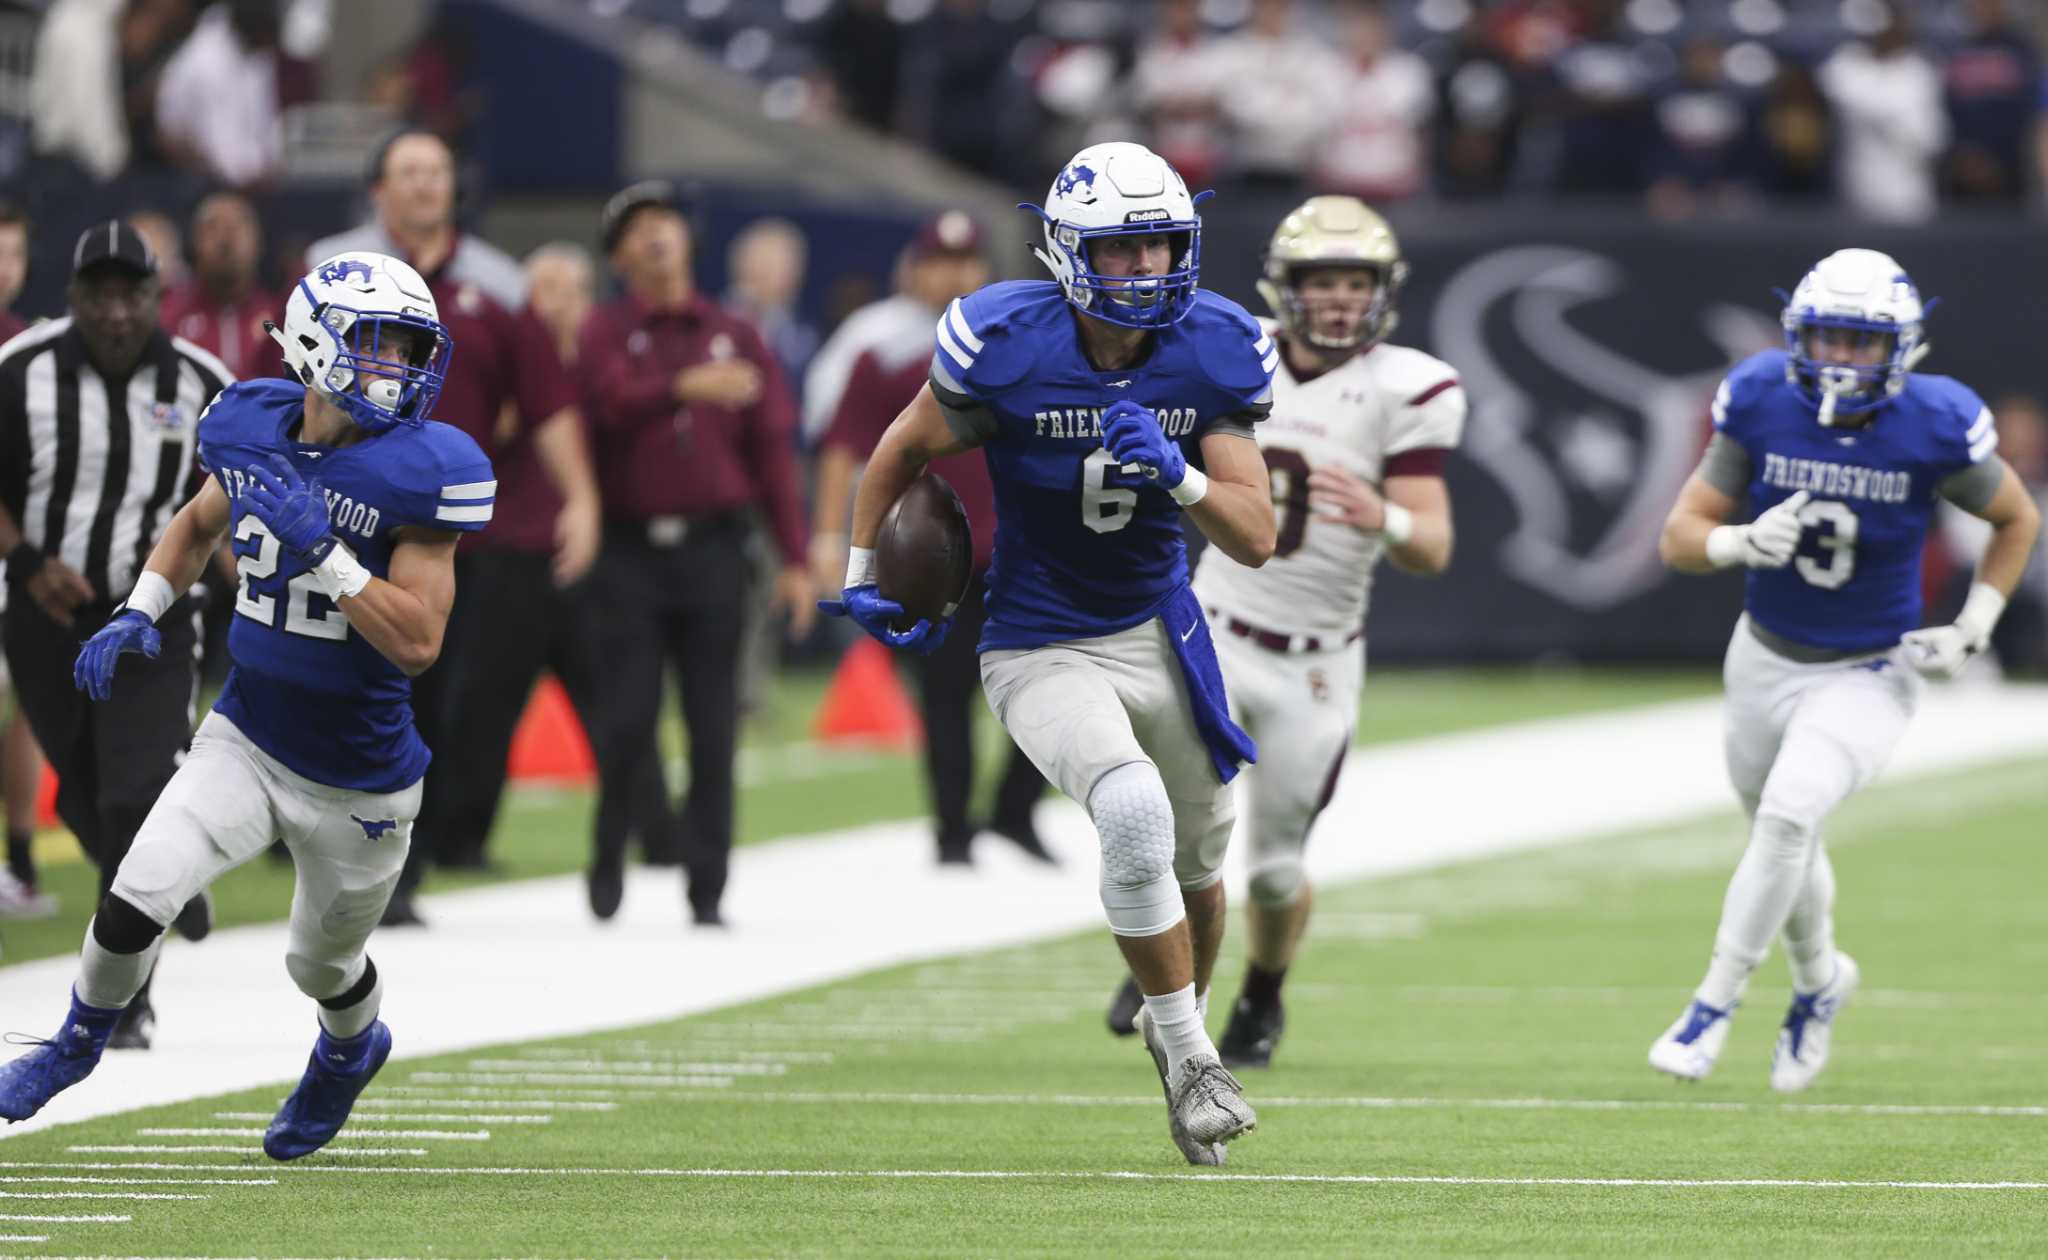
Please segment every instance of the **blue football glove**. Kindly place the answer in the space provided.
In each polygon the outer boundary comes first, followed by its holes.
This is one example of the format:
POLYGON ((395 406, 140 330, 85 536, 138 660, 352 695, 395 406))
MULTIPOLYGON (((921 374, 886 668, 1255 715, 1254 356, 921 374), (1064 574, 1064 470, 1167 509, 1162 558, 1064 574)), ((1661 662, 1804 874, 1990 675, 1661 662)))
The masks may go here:
POLYGON ((1142 465, 1147 476, 1169 491, 1179 486, 1186 477, 1186 463, 1177 443, 1168 440, 1153 411, 1128 400, 1119 400, 1101 413, 1101 424, 1105 446, 1122 465, 1142 465))
POLYGON ((817 603, 821 612, 834 617, 849 616, 873 637, 890 647, 906 649, 928 655, 944 642, 951 621, 921 619, 907 631, 893 630, 889 623, 905 614, 901 603, 880 597, 877 586, 870 584, 844 589, 841 600, 822 600, 817 603))
POLYGON ((311 568, 324 559, 338 541, 333 535, 326 498, 318 479, 304 480, 287 459, 274 453, 269 457, 270 470, 253 464, 248 470, 253 482, 240 495, 247 511, 259 519, 285 550, 311 568))
POLYGON ((74 685, 98 702, 109 699, 118 659, 123 653, 138 652, 149 658, 157 658, 161 648, 161 633, 143 612, 124 609, 88 639, 79 652, 74 665, 74 685))

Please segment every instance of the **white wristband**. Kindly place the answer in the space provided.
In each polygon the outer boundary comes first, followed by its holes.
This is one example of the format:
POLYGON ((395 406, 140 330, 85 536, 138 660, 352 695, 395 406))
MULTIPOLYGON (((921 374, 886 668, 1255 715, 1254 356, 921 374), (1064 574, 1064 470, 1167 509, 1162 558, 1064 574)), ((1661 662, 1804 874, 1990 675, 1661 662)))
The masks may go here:
POLYGON ((337 542, 327 555, 311 572, 316 583, 331 600, 359 595, 372 579, 372 574, 359 563, 346 545, 337 542))
POLYGON ((178 597, 167 579, 157 572, 145 569, 139 576, 133 589, 124 606, 125 610, 142 612, 153 623, 160 619, 178 597))
POLYGON ((1711 529, 1705 540, 1705 551, 1708 561, 1717 569, 1728 569, 1743 564, 1746 552, 1746 538, 1747 526, 1735 525, 1722 525, 1711 529))
POLYGON ((1404 545, 1413 537, 1414 519, 1411 512, 1398 504, 1388 502, 1383 504, 1383 524, 1379 532, 1383 538, 1396 545, 1404 545))
POLYGON ((1176 503, 1183 507, 1188 507, 1200 501, 1208 493, 1209 481, 1205 474, 1192 466, 1184 468, 1184 477, 1180 484, 1169 489, 1169 493, 1176 503))
POLYGON ((1988 583, 1980 581, 1973 584, 1965 603, 1954 623, 1965 635, 1973 645, 1980 647, 1989 641, 1991 633, 2007 604, 2007 598, 1988 583))
POLYGON ((875 549, 854 546, 849 548, 844 588, 848 589, 875 584, 875 549))

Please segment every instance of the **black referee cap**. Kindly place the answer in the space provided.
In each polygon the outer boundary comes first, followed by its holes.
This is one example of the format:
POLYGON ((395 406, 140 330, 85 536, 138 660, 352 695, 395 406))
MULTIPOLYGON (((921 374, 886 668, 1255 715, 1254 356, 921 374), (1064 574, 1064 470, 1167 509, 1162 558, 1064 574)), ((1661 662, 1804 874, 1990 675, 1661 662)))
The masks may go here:
POLYGON ((672 181, 653 179, 633 183, 612 196, 604 206, 601 217, 601 234, 605 253, 609 254, 614 250, 634 215, 645 209, 666 209, 681 215, 687 220, 692 208, 692 199, 672 181))
POLYGON ((94 266, 112 264, 123 266, 140 275, 154 275, 158 269, 155 255, 142 235, 126 222, 119 220, 110 220, 87 229, 78 239, 73 253, 73 275, 79 274, 94 266))

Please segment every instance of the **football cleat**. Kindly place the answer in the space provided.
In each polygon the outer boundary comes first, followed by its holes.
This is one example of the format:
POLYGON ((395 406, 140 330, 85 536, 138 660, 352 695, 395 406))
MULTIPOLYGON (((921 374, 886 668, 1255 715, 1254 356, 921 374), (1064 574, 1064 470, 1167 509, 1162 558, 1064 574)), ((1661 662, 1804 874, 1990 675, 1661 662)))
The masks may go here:
POLYGON ((1681 1016, 1653 1043, 1648 1056, 1651 1067, 1684 1080, 1697 1081, 1705 1078, 1712 1070, 1725 1042, 1734 1005, 1724 1010, 1695 999, 1681 1016))
POLYGON ((59 912, 60 906, 56 896, 38 890, 6 870, 0 870, 0 920, 38 920, 53 917, 59 912))
POLYGON ((1189 1141, 1197 1143, 1216 1153, 1216 1163, 1223 1163, 1224 1144, 1257 1128, 1256 1114, 1243 1097, 1241 1083, 1213 1056, 1201 1055, 1185 1059, 1169 1080, 1169 1101, 1174 1120, 1189 1141))
POLYGON ((1171 1139, 1190 1164, 1205 1166, 1221 1166, 1227 1159, 1227 1148, 1220 1142, 1200 1142, 1191 1137, 1184 1123, 1180 1109, 1176 1107, 1174 1091, 1169 1081, 1168 1059, 1163 1044, 1158 1037, 1147 1012, 1141 1003, 1133 1031, 1139 1033, 1158 1071, 1169 1112, 1169 1130, 1171 1139))
POLYGON ((1134 977, 1126 976, 1125 980, 1114 995, 1106 1014, 1106 1023, 1113 1034, 1120 1037, 1129 1036, 1137 1031, 1135 1021, 1138 1014, 1143 1008, 1143 995, 1134 977))
POLYGON ((590 907, 598 921, 608 921, 616 915, 621 905, 624 891, 624 878, 623 859, 599 857, 587 874, 587 887, 590 907))
POLYGON ((1218 1043, 1219 1058, 1227 1068, 1264 1068, 1270 1066, 1273 1053, 1285 1025, 1284 1007, 1277 999, 1268 1007, 1255 1007, 1249 999, 1240 997, 1235 1004, 1223 1036, 1218 1043))
POLYGON ((32 1118, 54 1095, 86 1078, 97 1065, 121 1012, 88 1006, 74 996, 64 1025, 52 1039, 36 1043, 28 1053, 0 1067, 0 1117, 12 1122, 32 1118))
POLYGON ((1860 969, 1849 955, 1836 952, 1836 972, 1828 984, 1814 994, 1795 994, 1776 1042, 1770 1077, 1773 1088, 1783 1092, 1796 1092, 1807 1088, 1825 1067, 1829 1056, 1833 1020, 1853 997, 1860 983, 1860 969))
POLYGON ((393 1046, 389 1028, 379 1019, 362 1035, 345 1041, 332 1038, 323 1026, 299 1085, 283 1105, 264 1134, 264 1152, 281 1162, 299 1158, 323 1148, 343 1127, 358 1096, 384 1064, 393 1046))

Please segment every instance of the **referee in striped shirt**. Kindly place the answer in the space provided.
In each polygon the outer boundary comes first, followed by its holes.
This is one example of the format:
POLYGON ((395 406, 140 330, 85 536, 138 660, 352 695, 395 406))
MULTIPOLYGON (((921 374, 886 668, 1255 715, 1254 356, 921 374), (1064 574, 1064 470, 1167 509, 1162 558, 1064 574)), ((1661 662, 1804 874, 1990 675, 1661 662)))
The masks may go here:
MULTIPOLYGON (((73 664, 82 643, 116 612, 113 592, 127 592, 168 520, 201 486, 195 436, 199 414, 232 379, 219 359, 157 329, 161 287, 154 256, 138 232, 116 220, 86 230, 73 251, 68 315, 15 338, 0 357, 0 544, 9 585, 3 644, 21 707, 59 777, 58 813, 100 869, 101 897, 189 740, 195 696, 198 606, 189 596, 159 621, 164 641, 159 656, 124 661, 114 680, 114 703, 98 707, 72 685, 73 664)), ((145 987, 108 1044, 146 1049, 154 1019, 145 987)), ((194 940, 212 927, 210 905, 196 899, 176 921, 181 933, 194 940)))

